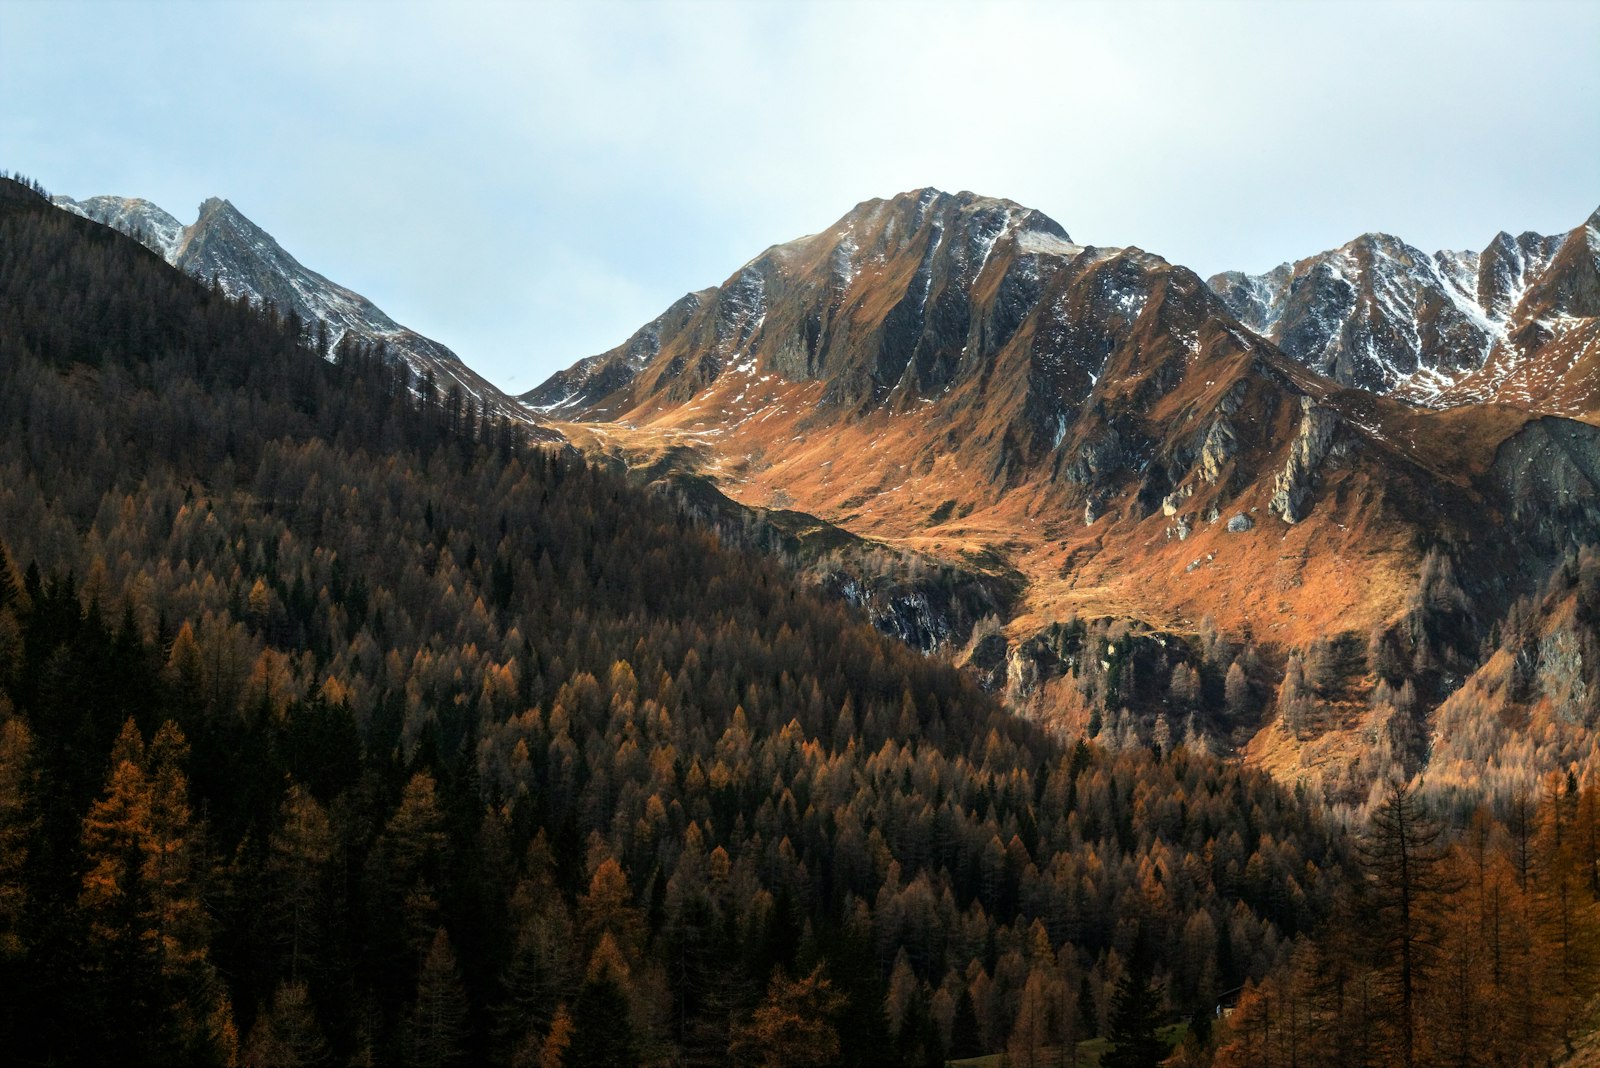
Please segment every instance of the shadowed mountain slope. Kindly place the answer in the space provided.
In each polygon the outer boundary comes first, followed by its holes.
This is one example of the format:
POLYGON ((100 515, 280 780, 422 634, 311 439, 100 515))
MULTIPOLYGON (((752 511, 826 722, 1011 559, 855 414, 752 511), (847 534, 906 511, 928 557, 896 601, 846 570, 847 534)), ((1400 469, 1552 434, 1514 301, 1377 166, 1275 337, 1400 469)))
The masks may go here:
POLYGON ((1000 708, 951 666, 875 634, 856 614, 694 519, 684 499, 645 491, 563 449, 526 448, 517 425, 472 423, 415 383, 408 367, 347 340, 327 361, 278 315, 200 284, 114 230, 54 209, 25 187, 0 179, 0 927, 0 1046, 22 1064, 338 1062, 516 1064, 552 1048, 569 1064, 787 1062, 917 1066, 1018 1041, 1025 988, 1087 993, 1081 1035, 1139 954, 1177 1016, 1208 1016, 1218 991, 1261 980, 1325 922, 1352 873, 1349 845, 1311 800, 1205 753, 1068 746, 1000 708), (765 1033, 763 1021, 797 1003, 812 1017, 801 1041, 765 1033))

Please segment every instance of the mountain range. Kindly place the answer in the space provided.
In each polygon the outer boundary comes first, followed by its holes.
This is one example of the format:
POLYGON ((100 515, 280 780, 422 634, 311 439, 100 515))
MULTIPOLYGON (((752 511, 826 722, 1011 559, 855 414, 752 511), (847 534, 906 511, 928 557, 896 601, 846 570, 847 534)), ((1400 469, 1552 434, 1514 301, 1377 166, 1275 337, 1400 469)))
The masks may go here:
POLYGON ((0 1040, 20 1063, 937 1064, 977 1057, 1154 1065, 1178 1037, 1184 1064, 1567 1064, 1600 992, 1600 802, 1593 730, 1600 717, 1599 427, 1505 402, 1432 409, 1319 374, 1249 327, 1194 273, 1137 249, 1084 248, 1048 218, 1004 200, 924 191, 862 205, 825 234, 776 247, 540 395, 570 446, 438 390, 393 348, 325 342, 326 329, 256 292, 231 297, 112 228, 50 206, 36 183, 0 179, 0 878, 0 1040))
POLYGON ((1278 345, 1288 356, 1344 384, 1399 396, 1437 408, 1497 400, 1595 422, 1600 416, 1593 361, 1600 339, 1596 324, 1600 309, 1600 215, 1600 210, 1571 232, 1555 235, 1498 233, 1481 253, 1443 251, 1428 255, 1388 234, 1365 234, 1346 245, 1255 276, 1229 271, 1208 281, 1241 322, 1278 345))
POLYGON ((1512 603, 1533 593, 1579 545, 1600 538, 1600 374, 1600 211, 1566 235, 1498 234, 1482 253, 1422 251, 1377 233, 1257 276, 1228 271, 1208 280, 1141 249, 1081 245, 1047 215, 1005 199, 925 189, 860 204, 822 233, 771 247, 717 286, 687 294, 613 350, 580 361, 513 402, 467 370, 448 349, 402 328, 364 299, 307 270, 225 201, 209 200, 190 228, 145 201, 103 197, 57 204, 131 233, 187 271, 388 346, 417 370, 449 375, 501 410, 555 429, 593 456, 780 529, 827 586, 862 606, 883 630, 958 659, 1017 708, 1077 731, 1124 713, 1126 735, 1146 738, 1186 728, 1277 770, 1359 793, 1376 736, 1399 738, 1393 759, 1414 766, 1427 759, 1433 712, 1482 664, 1480 646, 1512 603), (1359 655, 1345 655, 1316 729, 1284 727, 1285 673, 1320 644, 1349 651, 1390 646, 1415 663, 1420 698, 1405 710, 1377 700, 1388 680, 1359 655), (1420 634, 1421 602, 1459 591, 1468 611, 1440 633, 1420 634), (1167 681, 1180 663, 1213 682, 1215 700, 1174 703, 1167 681), (1087 626, 1130 636, 1115 655, 1073 635, 1087 626), (1237 662, 1246 678, 1237 703, 1220 700, 1222 677, 1237 662))
POLYGON ((1426 759, 1430 726, 1423 706, 1409 723, 1373 723, 1368 703, 1382 678, 1351 661, 1338 688, 1348 706, 1311 732, 1282 730, 1276 710, 1286 664, 1320 642, 1354 649, 1389 642, 1419 656, 1416 614, 1428 558, 1444 560, 1473 617, 1444 642, 1454 650, 1426 679, 1422 706, 1443 699, 1471 669, 1490 623, 1600 529, 1600 433, 1589 420, 1597 309, 1594 219, 1563 237, 1497 238, 1486 253, 1426 256, 1391 238, 1372 237, 1261 276, 1200 277, 1142 249, 1083 246, 1045 215, 1006 200, 926 189, 859 205, 823 233, 769 248, 716 287, 687 295, 615 349, 580 362, 522 397, 582 447, 657 478, 669 470, 710 479, 726 495, 755 508, 799 511, 888 547, 1014 583, 1020 591, 998 635, 959 653, 1018 706, 1076 729, 1130 705, 1137 733, 1154 730, 1175 708, 1163 684, 1106 687, 1085 679, 1109 669, 1061 637, 1064 626, 1099 620, 1160 648, 1145 671, 1162 675, 1218 633, 1250 653, 1251 700, 1206 726, 1216 739, 1286 773, 1351 774, 1373 731, 1405 737, 1412 765, 1426 759))

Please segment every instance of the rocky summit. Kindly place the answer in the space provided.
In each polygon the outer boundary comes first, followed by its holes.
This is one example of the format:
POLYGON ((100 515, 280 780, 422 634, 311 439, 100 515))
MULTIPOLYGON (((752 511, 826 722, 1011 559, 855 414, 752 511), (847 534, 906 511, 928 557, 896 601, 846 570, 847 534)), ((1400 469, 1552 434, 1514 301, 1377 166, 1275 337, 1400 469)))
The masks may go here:
POLYGON ((1288 356, 1340 383, 1440 407, 1500 400, 1543 412, 1600 422, 1600 402, 1592 365, 1600 354, 1599 236, 1597 214, 1566 234, 1498 233, 1481 252, 1443 251, 1427 254, 1388 234, 1365 234, 1343 246, 1255 275, 1227 271, 1208 281, 1241 323, 1275 343, 1288 356))

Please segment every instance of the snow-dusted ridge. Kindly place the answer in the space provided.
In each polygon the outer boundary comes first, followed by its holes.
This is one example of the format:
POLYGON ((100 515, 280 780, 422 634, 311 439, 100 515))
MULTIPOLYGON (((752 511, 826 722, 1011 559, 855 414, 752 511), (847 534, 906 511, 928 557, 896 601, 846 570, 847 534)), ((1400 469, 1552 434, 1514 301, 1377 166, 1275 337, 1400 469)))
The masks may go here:
POLYGON ((201 205, 195 222, 186 226, 159 206, 139 198, 96 196, 79 201, 65 196, 52 197, 55 206, 134 236, 174 266, 206 282, 215 279, 226 294, 274 304, 283 312, 293 311, 309 324, 327 323, 330 348, 348 334, 370 343, 380 343, 421 377, 431 374, 443 390, 455 385, 479 405, 520 416, 520 407, 465 365, 451 349, 400 324, 365 297, 304 266, 265 231, 225 199, 211 197, 201 205))
MULTIPOLYGON (((1497 385, 1526 375, 1520 366, 1535 353, 1525 330, 1532 324, 1558 334, 1570 333, 1570 325, 1552 326, 1545 291, 1574 289, 1551 274, 1571 271, 1573 256, 1561 254, 1574 240, 1594 241, 1593 216, 1589 225, 1564 235, 1499 233, 1481 252, 1446 250, 1427 254, 1388 234, 1365 234, 1343 246, 1255 275, 1227 271, 1210 279, 1209 284, 1242 322, 1302 363, 1343 383, 1429 405, 1449 405, 1498 398, 1497 385)), ((1521 394, 1502 398, 1527 403, 1521 394)))

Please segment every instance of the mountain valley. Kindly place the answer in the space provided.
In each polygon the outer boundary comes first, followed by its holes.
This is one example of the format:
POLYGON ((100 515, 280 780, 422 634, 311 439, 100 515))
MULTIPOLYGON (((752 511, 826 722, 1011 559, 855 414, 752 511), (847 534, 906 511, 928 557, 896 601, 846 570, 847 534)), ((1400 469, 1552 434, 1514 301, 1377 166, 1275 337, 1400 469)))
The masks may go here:
POLYGON ((1600 1068, 1600 153, 1600 3, 1147 2, 640 2, 0 3, 0 993, 0 1063, 31 1068, 1600 1068))
POLYGON ((57 210, 36 187, 0 179, 0 666, 0 980, 21 994, 0 1013, 0 1034, 23 1063, 155 1063, 930 1064, 1002 1051, 1017 1064, 1066 1053, 1202 1065, 1341 1064, 1467 1063, 1457 1011, 1482 1017, 1472 1049, 1497 1063, 1531 1064, 1581 1029, 1599 984, 1600 795, 1591 771, 1600 706, 1600 558, 1594 553, 1600 428, 1509 402, 1430 408, 1326 378, 1248 327, 1193 273, 1137 249, 1086 249, 1047 218, 1009 202, 924 191, 863 205, 825 234, 768 250, 721 287, 691 295, 616 351, 581 364, 517 403, 473 393, 406 354, 373 311, 339 337, 267 295, 294 272, 285 252, 232 292, 176 270, 148 221, 57 210), (1406 997, 1391 949, 1413 915, 1439 946, 1406 997))
MULTIPOLYGON (((1390 765, 1420 770, 1460 727, 1451 695, 1488 661, 1482 647, 1518 599, 1533 599, 1600 526, 1600 416, 1589 401, 1600 348, 1595 218, 1565 235, 1499 234, 1482 253, 1426 253, 1379 233, 1255 277, 1231 271, 1207 280, 1140 249, 1080 246, 1052 218, 1008 200, 926 189, 860 204, 826 232, 770 248, 717 287, 688 294, 614 350, 579 362, 521 398, 506 397, 441 345, 403 329, 365 299, 309 271, 225 200, 208 200, 191 227, 142 199, 54 197, 57 206, 124 231, 191 274, 328 330, 387 348, 410 368, 546 441, 561 441, 679 495, 733 537, 778 552, 825 590, 857 605, 888 635, 959 664, 1014 709, 1071 735, 1085 730, 1133 744, 1187 736, 1358 805, 1390 765), (1317 716, 1289 715, 1288 672, 1315 654, 1325 668, 1317 716), (1422 600, 1460 594, 1465 610, 1443 637, 1424 634, 1422 600), (1370 650, 1384 648, 1406 661, 1404 670, 1377 671, 1370 650), (1418 694, 1400 706, 1386 698, 1409 678, 1418 694)), ((1594 716, 1561 717, 1549 754, 1580 752, 1594 716)), ((1451 776, 1472 777, 1475 758, 1454 755, 1451 776)), ((1516 703, 1541 722, 1541 690, 1516 703)))

